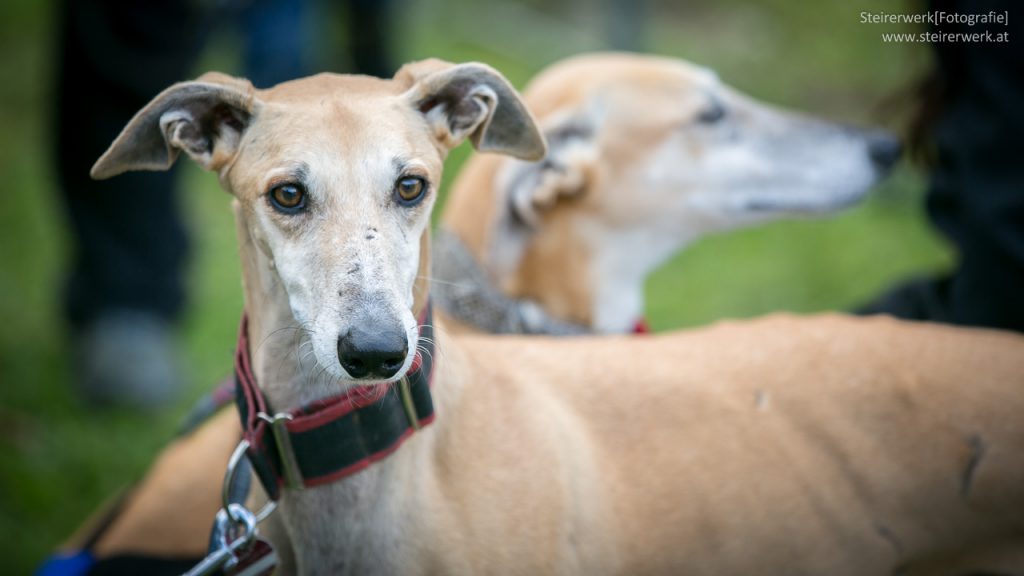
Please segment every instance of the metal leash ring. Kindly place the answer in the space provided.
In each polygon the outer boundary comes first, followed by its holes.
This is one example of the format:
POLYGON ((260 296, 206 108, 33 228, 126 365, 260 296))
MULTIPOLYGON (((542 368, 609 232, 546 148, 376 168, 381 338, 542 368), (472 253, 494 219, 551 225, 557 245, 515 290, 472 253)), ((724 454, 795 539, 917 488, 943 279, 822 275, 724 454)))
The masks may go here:
MULTIPOLYGON (((230 497, 230 490, 241 459, 245 456, 250 445, 247 439, 242 439, 237 446, 229 459, 222 487, 222 508, 228 515, 229 519, 238 524, 245 523, 245 518, 237 516, 236 512, 239 508, 252 517, 252 513, 244 505, 231 502, 230 497)), ((256 525, 261 523, 274 512, 277 505, 277 501, 269 500, 254 517, 256 525)))

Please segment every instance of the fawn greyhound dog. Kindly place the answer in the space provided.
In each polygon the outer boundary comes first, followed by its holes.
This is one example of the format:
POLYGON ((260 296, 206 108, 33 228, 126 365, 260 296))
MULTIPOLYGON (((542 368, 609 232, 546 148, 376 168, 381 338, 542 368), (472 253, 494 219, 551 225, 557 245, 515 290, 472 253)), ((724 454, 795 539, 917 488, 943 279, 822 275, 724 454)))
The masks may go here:
POLYGON ((322 74, 259 92, 244 81, 214 73, 167 89, 136 116, 92 170, 101 179, 129 170, 167 168, 181 151, 218 176, 235 201, 246 308, 238 355, 244 425, 259 483, 249 505, 255 510, 269 498, 280 503, 261 531, 278 548, 282 574, 356 574, 869 574, 974 568, 977 557, 993 562, 1024 534, 1024 342, 1017 335, 873 319, 776 317, 648 338, 451 337, 429 315, 429 214, 446 152, 466 138, 481 150, 536 160, 545 148, 530 114, 504 79, 485 65, 425 61, 405 66, 392 80, 322 74))
POLYGON ((524 91, 524 99, 546 138, 549 153, 541 163, 493 155, 477 155, 467 162, 452 186, 434 242, 434 297, 444 310, 462 322, 487 332, 577 333, 582 332, 629 332, 643 315, 644 279, 671 254, 704 235, 782 217, 829 213, 855 203, 899 156, 899 142, 887 133, 848 128, 772 108, 730 89, 709 70, 676 59, 634 54, 590 54, 565 60, 540 73, 524 91))

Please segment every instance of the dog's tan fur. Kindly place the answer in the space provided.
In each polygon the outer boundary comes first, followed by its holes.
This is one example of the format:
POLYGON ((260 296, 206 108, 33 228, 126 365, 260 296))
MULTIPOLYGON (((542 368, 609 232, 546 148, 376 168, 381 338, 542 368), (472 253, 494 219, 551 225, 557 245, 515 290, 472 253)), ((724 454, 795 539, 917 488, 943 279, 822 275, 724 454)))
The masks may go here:
MULTIPOLYGON (((267 533, 283 552, 285 573, 432 574, 850 574, 879 573, 1021 537, 1024 521, 1024 340, 1015 335, 871 319, 778 317, 650 338, 573 339, 449 337, 439 328, 433 389, 437 420, 376 466, 329 486, 285 494, 267 533)), ((446 149, 465 136, 484 147, 535 157, 539 147, 532 132, 511 127, 532 121, 487 69, 432 63, 403 69, 392 83, 342 76, 318 76, 259 93, 235 81, 213 76, 166 92, 136 119, 93 170, 100 177, 135 168, 165 167, 179 148, 218 173, 235 198, 247 303, 256 374, 271 404, 280 409, 342 391, 352 380, 312 341, 313 367, 294 352, 309 338, 335 338, 346 320, 327 309, 311 312, 307 294, 346 310, 360 303, 345 291, 382 287, 409 318, 425 304, 427 212, 402 213, 376 195, 396 176, 390 169, 395 148, 414 161, 436 185, 446 149), (317 218, 291 221, 270 212, 263 195, 276 164, 305 160, 319 190, 317 218), (393 286, 359 285, 342 290, 368 222, 387 235, 373 265, 393 286), (486 87, 470 118, 452 116, 454 107, 420 113, 416 103, 450 87, 450 80, 486 87), (213 131, 199 119, 212 102, 190 110, 194 93, 235 110, 213 131), (162 131, 169 147, 153 150, 153 130, 162 131), (294 330, 297 315, 316 329, 310 334, 294 330), (324 371, 340 376, 317 382, 324 371)))

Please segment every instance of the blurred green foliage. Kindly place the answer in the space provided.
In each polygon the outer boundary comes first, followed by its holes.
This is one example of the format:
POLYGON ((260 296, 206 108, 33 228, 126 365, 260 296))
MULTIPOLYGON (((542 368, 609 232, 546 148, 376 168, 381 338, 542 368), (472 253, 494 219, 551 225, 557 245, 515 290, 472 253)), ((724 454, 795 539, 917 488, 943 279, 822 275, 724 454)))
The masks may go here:
MULTIPOLYGON (((229 372, 241 299, 238 262, 228 196, 219 190, 214 179, 190 166, 184 168, 183 203, 194 238, 194 256, 190 272, 191 306, 180 330, 189 377, 179 405, 158 416, 84 409, 72 395, 69 350, 59 312, 60 281, 69 252, 65 221, 56 200, 48 129, 53 68, 55 7, 50 1, 8 0, 0 8, 0 118, 6 137, 0 140, 0 169, 5 185, 0 210, 0 544, 7 574, 24 574, 117 488, 141 474, 152 454, 165 442, 192 400, 229 372)), ((902 276, 949 267, 953 257, 924 223, 920 207, 923 182, 920 173, 904 165, 864 205, 825 221, 784 222, 703 240, 654 275, 648 286, 650 320, 657 329, 696 325, 724 317, 744 317, 782 309, 801 312, 849 308, 902 276)), ((878 117, 879 104, 917 78, 929 63, 922 46, 883 44, 878 35, 885 27, 859 25, 860 10, 894 10, 887 0, 857 2, 698 0, 649 3, 646 42, 649 51, 686 58, 711 67, 727 82, 759 98, 850 122, 895 122, 899 117, 878 117)), ((503 71, 519 86, 547 64, 579 51, 603 48, 607 18, 594 5, 580 2, 431 0, 400 3, 393 36, 401 60, 435 56, 456 61, 483 60, 503 71)), ((202 66, 236 71, 229 34, 213 42, 202 66)), ((320 20, 320 38, 335 38, 345 30, 337 17, 320 20)), ((449 182, 469 152, 465 147, 451 156, 447 172, 449 182)), ((338 42, 309 46, 320 54, 337 52, 338 42)), ((324 67, 343 66, 342 57, 324 59, 324 67)))

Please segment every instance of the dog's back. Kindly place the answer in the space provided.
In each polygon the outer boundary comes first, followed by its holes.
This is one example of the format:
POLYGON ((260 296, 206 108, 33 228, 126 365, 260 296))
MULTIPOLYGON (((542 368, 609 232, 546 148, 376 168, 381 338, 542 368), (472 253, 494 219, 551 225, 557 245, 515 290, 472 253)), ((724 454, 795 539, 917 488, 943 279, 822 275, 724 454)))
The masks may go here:
MULTIPOLYGON (((948 551, 988 545, 1024 531, 1024 338, 1013 334, 900 322, 883 318, 857 319, 834 315, 806 318, 778 315, 751 322, 721 323, 710 328, 662 336, 547 342, 550 354, 538 355, 536 340, 465 339, 468 357, 480 359, 499 354, 521 369, 512 374, 475 362, 474 402, 492 409, 476 412, 475 436, 460 434, 465 442, 485 442, 504 448, 519 467, 547 468, 546 454, 559 456, 567 486, 549 488, 569 495, 559 502, 577 505, 588 520, 609 527, 595 539, 605 562, 629 558, 621 573, 739 574, 762 573, 877 574, 948 551), (498 417, 509 400, 534 406, 529 422, 510 422, 498 439, 480 435, 484 420, 498 417), (534 430, 555 428, 575 453, 565 453, 560 446, 536 446, 534 430)), ((510 484, 496 491, 508 499, 523 498, 534 489, 510 484)))

